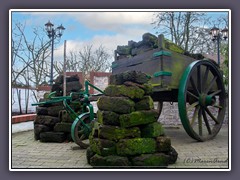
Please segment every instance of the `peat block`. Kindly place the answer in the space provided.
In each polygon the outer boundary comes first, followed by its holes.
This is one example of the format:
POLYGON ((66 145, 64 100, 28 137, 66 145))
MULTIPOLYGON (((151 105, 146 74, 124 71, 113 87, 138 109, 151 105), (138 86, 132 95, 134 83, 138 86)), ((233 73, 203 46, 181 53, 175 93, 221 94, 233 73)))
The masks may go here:
POLYGON ((95 138, 91 138, 89 139, 90 141, 90 147, 93 152, 98 154, 102 156, 105 156, 112 155, 116 154, 116 143, 113 141, 105 139, 95 138))
POLYGON ((168 137, 164 136, 160 136, 156 138, 157 146, 157 151, 160 152, 170 152, 171 148, 171 139, 168 137))
POLYGON ((153 110, 149 110, 147 111, 136 111, 129 114, 126 114, 120 115, 119 120, 120 118, 120 126, 123 127, 131 127, 141 125, 152 123, 157 121, 157 117, 158 115, 157 111, 153 110))
POLYGON ((98 108, 99 110, 112 111, 116 113, 123 114, 130 113, 134 111, 134 109, 135 103, 133 101, 126 97, 116 97, 102 96, 102 98, 101 96, 97 102, 98 108))
POLYGON ((111 168, 112 167, 123 167, 130 166, 131 164, 127 157, 115 156, 106 156, 104 157, 97 154, 95 154, 90 160, 90 165, 94 166, 107 167, 111 168))
MULTIPOLYGON (((60 106, 62 105, 62 102, 57 102, 59 103, 49 103, 37 105, 40 107, 47 107, 60 106)), ((48 99, 40 98, 39 101, 40 102, 46 102, 50 100, 48 99)))
POLYGON ((111 111, 102 111, 98 110, 97 113, 97 118, 99 123, 105 125, 109 125, 118 126, 120 125, 119 116, 118 114, 111 111))
POLYGON ((136 111, 143 110, 150 110, 154 108, 154 103, 151 97, 152 96, 145 96, 144 98, 136 103, 135 106, 136 111))
POLYGON ((66 92, 79 92, 80 89, 82 89, 82 86, 79 81, 70 81, 72 82, 67 82, 66 87, 66 92))
POLYGON ((136 86, 132 86, 118 85, 109 85, 105 90, 105 95, 115 97, 123 96, 128 97, 132 99, 139 99, 143 98, 144 94, 145 94, 144 90, 143 90, 140 88, 136 86))
POLYGON ((147 139, 147 137, 151 138, 152 137, 156 137, 164 135, 164 129, 161 123, 157 122, 153 122, 153 123, 148 124, 141 128, 141 135, 142 137, 146 137, 147 139))
POLYGON ((59 106, 56 106, 48 107, 48 115, 51 116, 58 117, 59 115, 59 111, 64 110, 64 109, 63 105, 59 106))
POLYGON ((131 139, 122 139, 118 142, 116 146, 117 148, 117 154, 121 156, 138 155, 142 154, 155 153, 156 151, 156 143, 155 139, 151 138, 135 138, 131 139))
POLYGON ((65 141, 66 140, 66 136, 65 133, 61 132, 43 132, 41 133, 40 134, 40 141, 43 142, 54 142, 61 143, 65 141))
POLYGON ((71 123, 73 123, 74 119, 71 119, 70 115, 68 114, 66 110, 61 110, 63 111, 59 111, 59 118, 60 122, 71 123))
POLYGON ((127 81, 123 83, 125 84, 123 85, 130 86, 136 86, 142 89, 143 91, 144 89, 145 95, 151 95, 153 92, 153 88, 152 84, 148 83, 140 84, 129 81, 127 81))
POLYGON ((48 115, 48 108, 46 107, 36 107, 36 111, 37 115, 48 115))
POLYGON ((170 151, 168 153, 169 157, 170 156, 169 160, 169 164, 173 164, 177 161, 178 155, 177 151, 172 147, 171 147, 170 151))
POLYGON ((51 116, 39 115, 38 117, 37 115, 34 121, 34 124, 40 124, 45 125, 51 127, 52 127, 57 123, 59 122, 59 118, 51 116))
POLYGON ((51 130, 51 128, 47 126, 40 124, 34 124, 34 136, 35 140, 39 140, 40 138, 40 133, 42 132, 46 132, 51 130))
POLYGON ((148 76, 146 74, 139 71, 128 71, 126 72, 120 73, 115 75, 111 75, 110 78, 110 84, 115 85, 120 85, 127 81, 136 82, 134 83, 142 84, 147 83, 149 80, 148 76))
POLYGON ((56 125, 54 127, 54 131, 59 132, 65 132, 70 133, 71 131, 71 129, 72 123, 66 123, 62 122, 60 123, 56 123, 56 125))
POLYGON ((139 128, 138 127, 128 128, 123 128, 116 126, 110 126, 104 125, 99 127, 98 134, 99 138, 102 138, 110 140, 117 141, 121 139, 130 138, 141 137, 141 133, 139 128))
POLYGON ((90 148, 92 147, 88 147, 86 151, 87 160, 88 164, 90 164, 90 160, 96 153, 90 148))

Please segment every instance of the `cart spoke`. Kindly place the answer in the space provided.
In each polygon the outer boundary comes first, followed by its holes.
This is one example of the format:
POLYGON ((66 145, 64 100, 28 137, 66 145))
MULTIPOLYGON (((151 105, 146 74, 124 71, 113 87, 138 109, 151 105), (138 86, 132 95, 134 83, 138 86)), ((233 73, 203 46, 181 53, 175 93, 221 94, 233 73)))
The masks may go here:
POLYGON ((205 108, 205 110, 210 117, 214 120, 216 124, 219 124, 218 120, 214 117, 214 115, 210 112, 208 108, 205 108))
POLYGON ((209 70, 209 66, 207 66, 203 79, 203 84, 204 82, 202 89, 204 90, 206 87, 207 81, 209 70))
POLYGON ((198 66, 197 69, 197 78, 198 76, 197 80, 198 78, 197 84, 199 92, 202 93, 202 83, 201 70, 201 66, 198 66))
POLYGON ((217 76, 215 76, 211 81, 208 87, 209 88, 207 88, 205 93, 208 93, 214 84, 217 78, 217 76))
POLYGON ((87 136, 84 134, 82 134, 80 138, 82 140, 86 139, 87 136))
POLYGON ((207 118, 205 110, 202 110, 202 112, 203 118, 207 128, 209 134, 212 134, 212 132, 207 118))
POLYGON ((198 105, 199 105, 199 102, 197 101, 192 104, 187 108, 187 112, 198 105))
POLYGON ((80 135, 84 134, 84 130, 79 130, 78 133, 80 135))
POLYGON ((208 95, 213 96, 217 95, 222 92, 222 90, 218 90, 214 92, 208 95))
POLYGON ((197 99, 199 99, 197 96, 189 91, 187 91, 187 93, 197 99))
POLYGON ((199 96, 199 94, 200 94, 197 88, 196 87, 196 86, 192 78, 193 77, 190 77, 190 81, 193 88, 199 96))
POLYGON ((201 110, 202 112, 201 107, 198 112, 198 123, 199 135, 202 136, 202 115, 201 110))
POLYGON ((198 112, 200 108, 200 106, 196 106, 198 107, 195 109, 191 122, 190 123, 191 127, 195 121, 198 114, 198 112))
POLYGON ((217 108, 222 109, 223 107, 219 105, 215 105, 211 106, 217 108))

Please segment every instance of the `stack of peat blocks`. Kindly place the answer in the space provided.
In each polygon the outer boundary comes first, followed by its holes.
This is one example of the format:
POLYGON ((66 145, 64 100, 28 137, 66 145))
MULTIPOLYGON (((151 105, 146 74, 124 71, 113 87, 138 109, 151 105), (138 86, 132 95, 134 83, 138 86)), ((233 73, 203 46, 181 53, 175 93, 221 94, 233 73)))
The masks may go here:
POLYGON ((87 151, 87 159, 89 164, 94 167, 102 168, 136 168, 140 167, 149 168, 153 167, 164 168, 176 162, 178 154, 171 145, 171 140, 164 135, 164 129, 161 123, 157 122, 158 118, 158 112, 154 108, 154 104, 150 95, 152 92, 152 86, 148 82, 148 77, 143 73, 135 71, 129 71, 124 73, 113 75, 110 78, 110 85, 105 90, 105 96, 100 97, 97 103, 98 107, 97 120, 89 137, 90 145, 87 151))
MULTIPOLYGON (((57 103, 45 104, 40 105, 36 107, 36 111, 37 115, 34 121, 34 134, 35 140, 39 140, 42 142, 56 142, 61 143, 67 141, 72 141, 71 134, 71 127, 74 120, 70 118, 70 117, 64 108, 62 101, 57 103)), ((67 95, 68 95, 72 92, 77 92, 81 90, 82 86, 79 82, 79 78, 76 76, 71 76, 67 78, 67 95)), ((55 81, 55 83, 53 86, 51 92, 56 91, 56 96, 62 96, 62 92, 63 76, 59 76, 55 81)), ((74 111, 78 113, 81 113, 82 105, 80 101, 76 99, 73 98, 73 101, 69 104, 74 111)), ((45 97, 41 99, 40 98, 40 102, 44 102, 50 100, 45 97)))

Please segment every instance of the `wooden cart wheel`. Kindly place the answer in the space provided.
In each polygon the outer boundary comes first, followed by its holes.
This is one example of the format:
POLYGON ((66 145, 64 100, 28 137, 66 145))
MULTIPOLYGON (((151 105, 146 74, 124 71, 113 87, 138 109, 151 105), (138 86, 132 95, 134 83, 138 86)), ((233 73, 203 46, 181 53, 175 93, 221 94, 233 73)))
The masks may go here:
POLYGON ((221 128, 224 119, 225 113, 225 90, 221 74, 218 67, 209 61, 205 60, 200 60, 192 63, 188 66, 182 76, 179 87, 178 98, 178 102, 179 114, 184 128, 188 135, 193 138, 199 141, 204 141, 215 137, 221 128))
POLYGON ((156 103, 156 106, 154 106, 154 108, 158 113, 158 119, 160 117, 162 110, 163 106, 163 102, 161 101, 156 102, 153 103, 155 104, 156 103))
MULTIPOLYGON (((91 129, 92 125, 90 119, 90 115, 89 111, 78 116, 73 123, 71 127, 71 136, 75 143, 79 145, 81 148, 86 149, 88 146, 89 148, 89 142, 88 138, 92 128, 91 129)), ((96 117, 95 113, 94 116, 96 117)))

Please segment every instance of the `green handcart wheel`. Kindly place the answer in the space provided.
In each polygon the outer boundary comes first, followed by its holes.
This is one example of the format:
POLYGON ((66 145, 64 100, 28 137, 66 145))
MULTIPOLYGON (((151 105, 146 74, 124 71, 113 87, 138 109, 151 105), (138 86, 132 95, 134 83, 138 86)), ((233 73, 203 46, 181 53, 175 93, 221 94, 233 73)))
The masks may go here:
POLYGON ((211 139, 217 135, 221 128, 222 124, 224 120, 226 105, 226 99, 225 90, 222 78, 222 75, 217 66, 211 62, 207 60, 200 60, 193 62, 187 67, 182 76, 180 81, 178 93, 178 105, 180 118, 184 128, 188 135, 194 139, 201 141, 205 141, 211 139))
MULTIPOLYGON (((71 136, 74 142, 80 146, 81 148, 86 149, 88 146, 89 148, 89 142, 88 138, 90 133, 92 129, 92 126, 90 118, 90 114, 89 111, 78 116, 74 121, 71 127, 71 136)), ((96 114, 93 115, 96 117, 96 114)))

